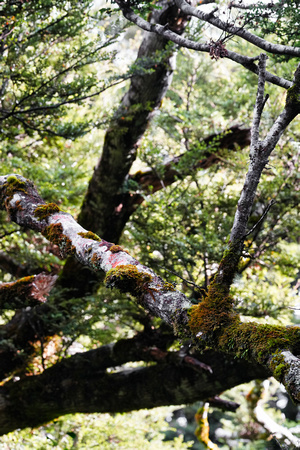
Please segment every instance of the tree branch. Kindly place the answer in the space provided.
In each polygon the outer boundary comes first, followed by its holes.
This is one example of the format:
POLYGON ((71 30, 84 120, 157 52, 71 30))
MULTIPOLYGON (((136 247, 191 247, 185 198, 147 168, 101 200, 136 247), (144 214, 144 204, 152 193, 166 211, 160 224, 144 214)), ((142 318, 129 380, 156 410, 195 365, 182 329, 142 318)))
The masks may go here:
POLYGON ((264 98, 264 92, 266 76, 266 62, 268 57, 264 54, 260 54, 258 68, 259 68, 258 81, 258 87, 257 91, 256 102, 254 110, 252 127, 251 134, 251 143, 252 147, 256 147, 258 143, 259 135, 259 129, 261 117, 263 111, 264 103, 265 105, 264 98))
MULTIPOLYGON (((295 381, 300 371, 300 362, 294 355, 300 353, 300 331, 298 327, 281 327, 260 325, 255 323, 242 323, 233 308, 233 300, 228 294, 226 280, 220 283, 218 279, 224 275, 220 272, 227 255, 222 259, 216 278, 209 286, 207 296, 194 307, 184 294, 175 290, 172 284, 166 283, 149 268, 142 265, 120 247, 100 239, 97 235, 82 228, 71 215, 63 212, 53 203, 45 204, 39 196, 31 182, 20 176, 11 175, 0 177, 0 189, 1 199, 12 219, 18 224, 41 232, 48 239, 59 246, 61 252, 74 255, 81 264, 91 267, 94 271, 102 271, 106 273, 105 283, 107 287, 131 293, 144 308, 173 327, 175 334, 179 334, 185 339, 192 339, 193 346, 200 349, 218 348, 221 352, 252 360, 264 365, 267 370, 283 382, 294 401, 300 402, 300 386, 295 381)), ((189 358, 186 363, 198 369, 198 364, 189 358)))
POLYGON ((216 353, 209 353, 203 356, 206 363, 213 367, 213 374, 206 371, 196 371, 188 367, 183 363, 178 365, 167 363, 162 363, 146 367, 125 370, 114 373, 107 373, 101 369, 102 348, 88 352, 77 354, 45 370, 41 375, 28 377, 18 381, 10 381, 0 388, 0 434, 5 434, 17 428, 34 427, 52 420, 60 415, 79 412, 85 413, 106 412, 112 413, 168 405, 179 405, 205 399, 209 396, 213 396, 240 383, 247 382, 256 378, 265 378, 269 374, 262 367, 242 361, 237 361, 216 353))
POLYGON ((184 0, 174 0, 176 4, 185 14, 193 16, 212 25, 221 30, 226 32, 240 37, 245 40, 266 51, 273 54, 278 54, 294 56, 300 56, 300 48, 284 45, 277 44, 273 44, 255 35, 248 31, 244 28, 237 27, 227 22, 223 22, 223 21, 216 17, 211 13, 206 13, 194 7, 189 4, 184 0))
POLYGON ((107 274, 106 281, 106 287, 116 287, 121 290, 128 291, 136 294, 141 305, 145 306, 152 314, 161 318, 172 326, 175 316, 181 311, 178 317, 183 323, 187 322, 186 309, 191 306, 191 302, 182 294, 166 283, 150 269, 142 265, 121 248, 101 239, 92 233, 88 232, 76 222, 71 215, 60 211, 56 204, 46 205, 37 192, 31 182, 20 176, 11 175, 0 177, 0 186, 2 190, 2 199, 12 219, 18 224, 40 232, 52 242, 58 245, 63 254, 73 254, 81 264, 89 267, 93 270, 102 270, 107 274))
MULTIPOLYGON (((125 18, 132 22, 145 31, 153 32, 173 42, 179 46, 209 53, 211 48, 209 44, 198 43, 178 35, 171 30, 159 24, 153 24, 148 22, 137 15, 128 6, 124 7, 123 1, 116 1, 122 11, 125 18)), ((227 52, 224 57, 232 60, 242 65, 249 70, 257 74, 259 69, 255 63, 258 57, 251 58, 232 51, 227 50, 227 52)), ((285 79, 268 72, 266 72, 266 80, 274 84, 287 89, 293 84, 285 79)))
MULTIPOLYGON (((249 169, 246 177, 244 185, 238 204, 233 226, 230 237, 231 242, 242 242, 246 232, 246 227, 253 203, 257 188, 262 172, 268 161, 269 156, 274 149, 280 137, 290 123, 300 112, 300 102, 297 102, 297 92, 300 91, 300 64, 295 73, 294 83, 292 89, 288 92, 286 105, 283 111, 278 117, 271 128, 266 137, 263 141, 258 141, 258 131, 254 130, 255 140, 251 144, 249 169), (294 97, 290 94, 294 92, 294 97)), ((255 108, 257 112, 255 121, 258 123, 254 124, 254 128, 258 127, 259 122, 259 113, 262 107, 261 101, 263 96, 262 88, 259 88, 255 108)))

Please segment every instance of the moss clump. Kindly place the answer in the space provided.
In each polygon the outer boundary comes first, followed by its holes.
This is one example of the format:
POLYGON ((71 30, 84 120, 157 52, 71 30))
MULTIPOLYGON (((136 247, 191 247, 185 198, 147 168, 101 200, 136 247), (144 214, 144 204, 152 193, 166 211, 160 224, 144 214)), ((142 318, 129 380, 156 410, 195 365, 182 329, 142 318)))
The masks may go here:
POLYGON ((73 246, 71 241, 68 237, 63 234, 63 229, 62 225, 59 223, 57 224, 52 224, 46 227, 45 228, 42 232, 43 236, 50 241, 55 244, 59 246, 60 249, 64 255, 69 255, 74 254, 76 250, 75 246, 73 246))
POLYGON ((190 308, 189 313, 190 318, 189 322, 189 326, 193 334, 196 334, 200 331, 206 334, 214 333, 221 330, 222 327, 225 327, 233 323, 237 323, 239 319, 237 314, 233 309, 234 300, 233 300, 232 296, 226 294, 226 289, 224 289, 216 283, 212 283, 208 289, 208 293, 202 302, 190 308))
POLYGON ((287 90, 286 105, 289 106, 297 107, 297 110, 300 109, 300 82, 299 85, 295 84, 287 90))
POLYGON ((3 184, 3 186, 0 198, 2 204, 3 200, 6 207, 7 208, 9 208, 9 202, 12 200, 13 196, 16 192, 21 192, 19 191, 26 193, 26 182, 21 180, 14 175, 10 175, 7 179, 6 183, 3 184))
POLYGON ((298 67, 295 73, 294 84, 287 90, 286 105, 288 107, 292 107, 295 112, 299 112, 300 110, 300 68, 298 67))
POLYGON ((25 181, 21 181, 20 179, 13 175, 10 175, 7 179, 7 185, 12 189, 15 191, 19 190, 21 191, 25 191, 24 188, 26 187, 26 183, 25 181))
POLYGON ((148 285, 152 280, 153 278, 150 274, 138 271, 137 266, 130 264, 128 265, 120 265, 108 271, 104 280, 106 287, 114 288, 115 287, 124 292, 130 292, 134 294, 140 293, 144 290, 148 291, 148 285))
POLYGON ((47 204, 38 206, 35 210, 34 212, 34 216, 40 221, 46 219, 50 216, 60 211, 60 208, 54 203, 49 203, 47 204))
POLYGON ((272 358, 269 364, 272 370, 273 376, 280 382, 282 382, 284 377, 285 373, 288 369, 287 365, 282 354, 277 351, 272 356, 272 358))
MULTIPOLYGON (((117 245, 113 244, 115 245, 113 245, 108 249, 113 253, 123 252, 125 251, 121 246, 117 245)), ((128 253, 127 251, 126 253, 128 253)))
POLYGON ((101 259, 100 255, 99 257, 96 253, 94 253, 91 258, 90 261, 91 264, 94 269, 98 269, 100 265, 101 259))
POLYGON ((282 363, 278 365, 273 372, 273 376, 279 381, 281 382, 283 380, 284 374, 286 370, 286 364, 282 363))
POLYGON ((94 233, 90 231, 86 232, 79 232, 78 235, 86 239, 90 239, 101 242, 101 238, 97 235, 94 233))
POLYGON ((163 291, 175 291, 175 288, 173 284, 168 282, 164 282, 162 288, 163 291))
POLYGON ((241 252, 243 244, 238 240, 236 241, 230 241, 226 247, 223 254, 218 270, 214 278, 214 283, 217 283, 221 285, 225 288, 226 285, 228 294, 230 287, 232 283, 238 267, 241 252))

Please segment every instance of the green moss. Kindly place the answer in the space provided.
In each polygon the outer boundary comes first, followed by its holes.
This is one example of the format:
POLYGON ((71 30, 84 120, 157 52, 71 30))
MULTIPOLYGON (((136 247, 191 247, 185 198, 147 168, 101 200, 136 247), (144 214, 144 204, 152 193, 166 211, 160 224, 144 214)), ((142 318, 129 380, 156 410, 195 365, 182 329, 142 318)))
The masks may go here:
POLYGON ((240 322, 232 326, 225 328, 218 342, 221 350, 233 353, 238 357, 254 358, 263 365, 270 356, 270 355, 278 350, 290 349, 293 351, 299 352, 300 342, 300 331, 298 327, 292 327, 288 328, 279 326, 267 325, 262 325, 255 323, 242 323, 240 322))
POLYGON ((7 184, 8 184, 15 187, 15 189, 20 188, 22 190, 26 186, 26 182, 22 181, 14 175, 10 175, 7 179, 7 184))
POLYGON ((238 321, 239 320, 238 315, 234 312, 233 307, 234 301, 231 295, 227 295, 227 289, 214 282, 209 286, 207 295, 202 302, 191 307, 189 311, 189 328, 191 329, 192 333, 196 335, 200 331, 206 334, 214 333, 222 328, 238 321))
POLYGON ((34 216, 38 218, 39 221, 43 220, 56 213, 60 211, 60 208, 54 203, 49 203, 47 204, 38 206, 35 210, 34 212, 34 216))
POLYGON ((233 281, 235 275, 237 271, 241 253, 243 244, 239 241, 230 241, 227 245, 224 251, 218 270, 217 274, 215 276, 214 281, 219 284, 223 286, 223 288, 227 287, 227 294, 233 281))
POLYGON ((279 381, 281 381, 282 380, 286 369, 286 365, 282 363, 280 364, 279 364, 273 372, 273 376, 279 381))
POLYGON ((152 281, 153 277, 149 274, 143 272, 139 272, 135 265, 130 264, 128 265, 120 265, 108 271, 104 281, 106 286, 111 288, 115 287, 124 292, 130 292, 136 294, 140 293, 144 290, 148 291, 148 284, 152 281))
POLYGON ((289 105, 297 105, 299 108, 300 104, 300 90, 299 86, 296 85, 298 84, 295 84, 287 90, 286 104, 289 105))
POLYGON ((287 369, 287 365, 284 359, 284 357, 279 351, 275 351, 269 364, 272 370, 273 375, 279 382, 283 382, 284 375, 287 369))
POLYGON ((66 236, 63 233, 63 229, 62 225, 60 223, 56 224, 52 224, 46 227, 45 228, 42 232, 42 233, 48 240, 57 245, 58 245, 63 254, 68 255, 74 254, 76 250, 76 249, 72 244, 71 240, 66 236))
POLYGON ((1 302, 0 304, 2 309, 13 309, 23 307, 27 305, 27 300, 30 296, 32 285, 33 279, 34 281, 35 276, 28 276, 20 279, 12 283, 3 284, 1 287, 1 297, 0 295, 1 302))
POLYGON ((5 205, 8 209, 9 203, 13 197, 14 194, 19 191, 26 193, 26 182, 21 180, 15 176, 11 175, 7 178, 7 182, 3 184, 3 189, 1 195, 1 201, 5 200, 5 205))
POLYGON ((90 231, 86 232, 79 232, 78 235, 86 239, 90 239, 101 242, 101 238, 97 235, 94 233, 90 231))
POLYGON ((175 288, 173 284, 168 282, 164 282, 162 288, 163 291, 175 291, 175 288))
POLYGON ((288 107, 292 107, 294 112, 296 113, 300 112, 300 67, 298 67, 295 73, 294 82, 292 86, 287 90, 286 105, 288 107))
MULTIPOLYGON (((209 348, 217 348, 222 352, 229 353, 242 358, 249 359, 253 358, 262 364, 266 362, 270 355, 278 350, 290 349, 298 354, 300 351, 300 331, 299 327, 292 327, 288 328, 279 326, 257 324, 253 322, 249 323, 242 323, 239 318, 238 314, 233 310, 234 301, 232 297, 226 294, 226 289, 214 282, 209 287, 207 296, 197 305, 191 307, 189 311, 189 327, 193 335, 197 335, 201 331, 200 347, 205 341, 205 346, 209 348)), ((281 375, 283 367, 276 368, 277 376, 281 375)))

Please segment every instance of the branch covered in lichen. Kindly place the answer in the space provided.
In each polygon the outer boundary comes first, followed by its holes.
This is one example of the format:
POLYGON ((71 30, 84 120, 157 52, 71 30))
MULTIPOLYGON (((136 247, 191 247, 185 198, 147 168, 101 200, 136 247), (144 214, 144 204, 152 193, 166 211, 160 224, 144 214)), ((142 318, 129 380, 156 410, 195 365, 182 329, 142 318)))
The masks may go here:
POLYGON ((235 273, 237 273, 239 261, 244 247, 244 240, 247 234, 247 226, 257 189, 259 183, 264 169, 268 162, 271 154, 283 133, 292 120, 300 113, 300 63, 295 73, 293 85, 288 91, 286 104, 284 109, 273 124, 264 140, 259 140, 259 126, 265 102, 264 94, 266 56, 262 54, 260 57, 260 73, 254 114, 250 148, 250 159, 249 166, 237 206, 233 224, 230 235, 230 239, 215 277, 215 282, 224 288, 226 286, 228 293, 234 278, 235 273))
POLYGON ((22 190, 7 193, 6 183, 9 177, 0 177, 0 190, 3 203, 12 217, 20 224, 41 232, 48 239, 59 247, 62 253, 71 253, 84 265, 96 271, 104 271, 106 275, 105 283, 107 287, 131 293, 143 307, 172 326, 176 334, 183 339, 192 339, 193 345, 199 349, 217 349, 223 353, 261 364, 272 374, 283 382, 293 399, 300 402, 300 386, 296 381, 300 374, 300 365, 295 355, 300 354, 300 331, 298 327, 290 328, 252 323, 242 323, 234 308, 234 299, 229 293, 230 280, 232 279, 236 265, 237 252, 233 246, 229 246, 220 265, 218 274, 210 285, 207 295, 199 305, 193 306, 184 294, 174 289, 173 285, 166 283, 151 269, 141 264, 120 247, 106 241, 82 228, 71 215, 61 211, 53 206, 49 207, 38 195, 32 183, 18 175, 18 190, 22 182, 22 190), (39 219, 34 216, 37 212, 43 216, 39 219))
POLYGON ((72 216, 62 211, 53 203, 47 204, 36 194, 34 203, 32 203, 32 197, 27 194, 26 190, 29 185, 34 189, 32 183, 19 175, 17 176, 18 183, 22 183, 22 194, 18 191, 9 196, 5 195, 5 188, 7 180, 10 176, 0 177, 0 191, 2 185, 3 195, 3 203, 11 214, 11 218, 15 217, 18 224, 40 232, 51 242, 57 245, 63 255, 71 254, 82 264, 95 271, 103 271, 107 274, 106 279, 106 287, 115 287, 136 296, 139 303, 152 313, 173 326, 178 322, 183 323, 187 322, 187 309, 191 306, 191 302, 180 291, 175 291, 173 285, 166 283, 149 268, 144 266, 120 247, 101 239, 99 236, 86 230, 78 224, 72 216), (17 214, 19 210, 23 212, 22 216, 17 214), (16 206, 16 197, 18 201, 18 206, 16 206))

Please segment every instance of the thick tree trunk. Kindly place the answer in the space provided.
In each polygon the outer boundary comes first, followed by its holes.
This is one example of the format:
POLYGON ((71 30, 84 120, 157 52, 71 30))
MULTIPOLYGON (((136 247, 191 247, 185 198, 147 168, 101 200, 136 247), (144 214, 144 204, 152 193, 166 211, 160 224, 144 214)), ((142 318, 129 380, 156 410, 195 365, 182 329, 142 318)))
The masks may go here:
MULTIPOLYGON (((127 206, 120 199, 124 182, 136 157, 139 143, 155 111, 159 107, 164 96, 171 83, 176 60, 176 49, 168 40, 155 34, 146 32, 138 53, 136 64, 146 64, 147 69, 151 69, 151 73, 136 75, 132 78, 129 89, 123 98, 112 120, 106 133, 101 157, 93 173, 78 219, 79 223, 84 227, 100 235, 105 239, 111 242, 118 242, 129 214, 123 208, 127 206)), ((90 271, 83 268, 74 259, 69 258, 65 264, 61 281, 63 287, 72 288, 71 295, 79 297, 96 290, 99 283, 98 277, 90 271)), ((150 20, 170 27, 175 33, 182 34, 187 24, 187 19, 185 15, 180 14, 173 1, 161 0, 158 5, 162 8, 154 10, 150 20)))
MULTIPOLYGON (((95 169, 89 184, 88 191, 84 200, 78 220, 81 225, 100 235, 105 239, 116 242, 120 235, 115 218, 122 207, 118 202, 118 195, 122 189, 125 178, 128 174, 132 164, 136 157, 139 142, 153 114, 160 104, 171 82, 176 60, 176 51, 173 44, 170 48, 169 41, 152 33, 146 33, 139 50, 136 63, 146 66, 152 72, 145 75, 136 75, 132 78, 130 86, 114 116, 106 133, 101 158, 95 169)), ((178 10, 173 2, 163 0, 158 4, 161 8, 154 11, 151 16, 151 20, 169 27, 179 34, 183 33, 187 22, 183 15, 179 16, 178 10)))

